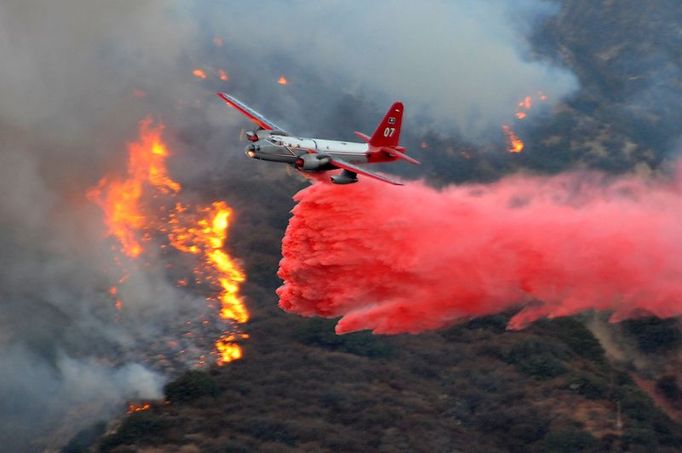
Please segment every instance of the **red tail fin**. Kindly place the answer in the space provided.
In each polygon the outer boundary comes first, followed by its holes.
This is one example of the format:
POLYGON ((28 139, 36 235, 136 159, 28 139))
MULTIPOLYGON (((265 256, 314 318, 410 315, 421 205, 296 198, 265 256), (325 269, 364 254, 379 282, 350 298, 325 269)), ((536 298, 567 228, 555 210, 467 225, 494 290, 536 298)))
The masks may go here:
POLYGON ((403 111, 403 104, 400 102, 395 102, 388 111, 380 124, 369 140, 369 144, 374 147, 391 147, 398 146, 402 121, 403 111))

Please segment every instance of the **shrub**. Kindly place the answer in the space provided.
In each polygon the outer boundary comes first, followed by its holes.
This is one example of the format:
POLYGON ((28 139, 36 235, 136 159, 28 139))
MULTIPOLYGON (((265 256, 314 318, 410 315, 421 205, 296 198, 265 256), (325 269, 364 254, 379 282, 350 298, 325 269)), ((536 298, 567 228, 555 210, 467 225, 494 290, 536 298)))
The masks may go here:
POLYGON ((647 422, 651 420, 655 414, 656 410, 649 398, 638 390, 637 392, 630 392, 624 395, 624 398, 622 402, 622 406, 623 414, 634 420, 647 422))
POLYGON ((595 451, 599 446, 597 439, 587 432, 576 428, 568 428, 566 429, 550 432, 546 437, 544 441, 544 451, 555 453, 570 453, 590 451, 595 451))
POLYGON ((543 354, 529 357, 521 361, 516 364, 517 368, 524 373, 539 379, 550 379, 564 374, 567 370, 565 366, 558 360, 554 357, 548 354, 543 354))
POLYGON ((600 343, 583 323, 574 318, 565 317, 552 320, 543 321, 551 332, 555 333, 573 352, 580 356, 598 363, 605 363, 605 352, 600 343))
POLYGON ((622 321, 626 331, 636 339, 640 348, 643 352, 650 353, 668 351, 676 348, 682 345, 682 333, 678 327, 676 321, 672 319, 645 318, 632 320, 622 321))
POLYGON ((682 391, 678 385, 677 380, 675 376, 669 375, 671 376, 665 376, 659 379, 656 384, 656 388, 658 392, 671 402, 676 405, 682 404, 682 391))
POLYGON ((514 345, 506 352, 502 358, 508 363, 512 364, 521 372, 539 379, 550 379, 564 374, 567 370, 563 363, 558 357, 566 357, 566 352, 562 350, 560 346, 535 338, 531 338, 514 345))
POLYGON ((288 422, 265 418, 254 418, 245 421, 244 424, 239 427, 242 432, 262 441, 272 441, 286 444, 290 446, 294 446, 297 440, 297 436, 294 428, 288 422))
POLYGON ((656 434, 653 429, 648 427, 636 426, 626 431, 623 436, 623 441, 628 447, 634 445, 646 447, 647 451, 653 451, 657 450, 658 444, 656 434))
POLYGON ((547 432, 549 421, 547 417, 541 417, 533 410, 522 408, 508 407, 489 411, 481 414, 475 418, 475 423, 481 431, 502 436, 505 440, 505 445, 512 450, 516 450, 523 451, 525 446, 542 439, 547 432))
POLYGON ((167 384, 164 388, 164 392, 168 401, 175 402, 187 402, 205 396, 215 397, 218 393, 218 387, 214 378, 205 372, 197 370, 192 370, 185 373, 178 379, 167 384))
POLYGON ((91 446, 103 435, 106 429, 106 422, 99 422, 81 431, 61 450, 61 453, 84 453, 89 451, 91 446))
POLYGON ((652 427, 655 432, 658 443, 662 445, 675 446, 679 447, 682 443, 682 425, 672 420, 665 414, 661 411, 657 410, 652 419, 652 427))
POLYGON ((387 358, 393 355, 393 349, 388 343, 388 339, 376 336, 366 332, 360 332, 341 335, 337 335, 334 331, 334 321, 319 319, 312 319, 307 321, 294 331, 295 338, 302 343, 309 345, 371 358, 387 358))
POLYGON ((168 428, 169 423, 158 415, 147 411, 132 414, 127 418, 115 433, 104 438, 101 445, 101 451, 107 451, 119 445, 136 444, 143 442, 149 443, 151 437, 159 435, 168 428))
POLYGON ((507 325, 512 316, 508 313, 498 314, 474 319, 466 323, 467 329, 489 329, 494 332, 501 333, 506 331, 507 325))
POLYGON ((609 388, 607 382, 604 380, 595 376, 584 373, 580 373, 569 380, 569 388, 584 396, 589 399, 605 399, 608 395, 609 388))

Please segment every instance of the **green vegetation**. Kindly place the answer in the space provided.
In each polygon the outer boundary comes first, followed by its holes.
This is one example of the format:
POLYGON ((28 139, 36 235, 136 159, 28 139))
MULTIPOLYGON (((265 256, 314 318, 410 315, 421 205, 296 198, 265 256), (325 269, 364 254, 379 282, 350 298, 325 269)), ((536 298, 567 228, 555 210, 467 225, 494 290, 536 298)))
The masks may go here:
POLYGON ((167 400, 171 402, 185 402, 194 400, 205 396, 212 397, 216 397, 218 393, 218 387, 213 377, 205 372, 197 370, 193 370, 185 373, 178 379, 167 384, 164 389, 167 400))
POLYGON ((573 318, 564 317, 551 320, 542 320, 537 323, 536 327, 546 332, 546 334, 555 336, 568 346, 575 354, 589 360, 603 364, 605 360, 604 350, 599 342, 580 320, 573 318))
POLYGON ((568 356, 565 346, 536 337, 532 337, 515 344, 503 355, 503 359, 508 363, 513 365, 521 372, 538 379, 551 379, 560 376, 567 372, 567 368, 563 362, 568 356))
POLYGON ((682 390, 679 386, 676 377, 672 375, 662 376, 657 382, 656 385, 656 390, 662 395, 671 403, 676 406, 682 408, 682 390))
POLYGON ((610 398, 610 394, 609 383, 601 377, 596 375, 583 372, 580 372, 569 379, 568 388, 583 396, 588 399, 595 400, 602 400, 610 398))
POLYGON ((90 449, 105 432, 106 428, 106 423, 102 421, 94 424, 91 426, 79 432, 65 447, 61 449, 60 453, 87 453, 90 449))
POLYGON ((390 357, 393 351, 387 339, 384 337, 374 335, 368 332, 360 332, 342 335, 335 335, 334 326, 336 321, 317 318, 307 320, 294 331, 294 337, 302 343, 308 345, 377 359, 390 357))
POLYGON ((641 319, 627 320, 622 323, 623 327, 629 334, 635 338, 639 347, 643 352, 650 353, 656 353, 668 351, 676 349, 682 346, 682 332, 679 328, 675 319, 643 318, 641 319))
POLYGON ((147 411, 132 414, 126 419, 117 431, 113 434, 104 438, 100 446, 101 451, 108 451, 120 445, 139 444, 139 443, 152 444, 156 441, 160 440, 165 431, 171 425, 163 417, 155 413, 147 411))
POLYGON ((549 433, 544 442, 544 451, 555 453, 570 453, 596 451, 599 446, 599 442, 589 433, 583 430, 576 428, 568 428, 549 433))

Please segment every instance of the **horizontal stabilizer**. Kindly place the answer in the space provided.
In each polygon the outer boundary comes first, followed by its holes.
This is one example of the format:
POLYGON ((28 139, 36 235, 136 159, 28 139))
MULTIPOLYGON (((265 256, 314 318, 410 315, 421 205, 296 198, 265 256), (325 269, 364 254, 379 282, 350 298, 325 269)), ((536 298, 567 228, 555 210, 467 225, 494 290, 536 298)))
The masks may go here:
POLYGON ((358 131, 354 131, 355 135, 365 142, 369 142, 370 141, 370 137, 363 133, 358 131))
POLYGON ((394 157, 405 160, 406 161, 413 164, 419 164, 421 163, 417 160, 398 150, 394 148, 390 148, 384 147, 380 149, 385 152, 394 157))

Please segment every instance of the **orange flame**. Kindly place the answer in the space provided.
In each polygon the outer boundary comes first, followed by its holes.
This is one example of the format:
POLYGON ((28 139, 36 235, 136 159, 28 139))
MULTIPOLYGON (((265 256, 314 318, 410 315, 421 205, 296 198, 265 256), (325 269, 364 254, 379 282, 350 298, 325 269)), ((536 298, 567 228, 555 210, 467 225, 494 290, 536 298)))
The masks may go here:
POLYGON ((219 69, 219 77, 221 81, 228 81, 229 79, 229 77, 227 73, 224 69, 219 69))
MULTIPOLYGON (((153 126, 151 118, 140 121, 140 139, 128 145, 129 158, 126 179, 103 178, 96 187, 88 191, 88 197, 102 208, 109 235, 114 237, 120 245, 122 253, 131 258, 138 258, 145 251, 143 244, 156 235, 166 235, 171 245, 181 252, 197 255, 201 261, 194 270, 196 281, 215 290, 217 294, 212 298, 220 303, 219 317, 242 324, 249 320, 249 313, 239 292, 240 286, 246 278, 240 266, 225 250, 232 209, 223 201, 217 201, 206 207, 188 207, 178 202, 168 211, 152 212, 143 205, 146 191, 151 190, 151 196, 165 195, 172 198, 180 192, 181 186, 169 176, 165 164, 169 152, 161 137, 163 125, 153 126)), ((234 335, 223 334, 215 343, 219 365, 241 357, 241 349, 234 335)), ((119 288, 113 285, 108 291, 111 297, 115 299, 115 307, 120 311, 124 303, 118 298, 119 288)), ((188 286, 189 282, 185 279, 179 279, 178 286, 188 286)), ((124 284, 125 276, 120 279, 119 284, 124 284)), ((247 335, 243 334, 238 338, 245 339, 247 335)))
POLYGON ((128 406, 128 411, 127 409, 128 414, 131 414, 148 410, 152 407, 150 403, 129 403, 128 406))
MULTIPOLYGON (((511 128, 509 125, 503 124, 502 127, 503 132, 507 139, 508 143, 507 150, 512 153, 521 153, 525 147, 524 143, 511 128)), ((517 103, 517 108, 514 114, 515 118, 519 120, 525 120, 528 116, 528 112, 532 109, 534 100, 533 101, 533 96, 524 96, 522 100, 517 103)), ((548 101, 548 97, 541 91, 537 91, 537 99, 542 102, 548 101)))
POLYGON ((139 141, 128 144, 127 178, 123 180, 110 180, 104 177, 96 187, 88 191, 87 197, 103 209, 109 234, 115 237, 121 245, 122 252, 128 257, 137 258, 143 251, 141 234, 149 222, 141 206, 141 197, 146 186, 150 186, 164 194, 175 193, 181 189, 180 185, 169 177, 164 163, 168 155, 168 151, 160 136, 163 129, 163 125, 153 126, 151 118, 146 118, 139 123, 140 131, 139 141))
POLYGON ((203 266, 194 271, 205 281, 221 289, 220 293, 217 298, 221 304, 220 316, 224 319, 233 320, 239 323, 246 323, 249 319, 249 314, 239 294, 240 284, 245 281, 245 275, 236 262, 224 250, 230 218, 232 211, 223 201, 213 202, 212 207, 199 209, 203 217, 190 227, 184 227, 179 216, 188 209, 178 204, 170 219, 171 230, 169 237, 172 246, 181 251, 202 256, 203 266))
POLYGON ((221 365, 236 360, 241 359, 243 355, 242 347, 236 342, 239 339, 248 339, 248 334, 242 334, 238 336, 232 335, 225 335, 216 342, 216 348, 219 353, 218 364, 221 365))
POLYGON ((207 74, 206 73, 203 69, 199 68, 197 68, 193 70, 192 74, 196 77, 203 80, 207 78, 207 74))
POLYGON ((526 96, 520 103, 519 101, 518 107, 525 110, 530 110, 532 106, 532 97, 530 96, 526 96))
POLYGON ((288 84, 288 82, 287 78, 283 75, 281 75, 277 81, 278 84, 283 85, 283 86, 288 84))
POLYGON ((502 125, 502 129, 508 141, 508 151, 512 153, 519 153, 523 151, 524 147, 524 143, 508 125, 502 125))
MULTIPOLYGON (((520 120, 527 118, 528 114, 527 112, 531 110, 533 106, 533 96, 525 96, 517 105, 517 110, 515 114, 515 117, 520 120)), ((542 102, 548 101, 548 97, 541 91, 537 91, 537 99, 542 102)))

